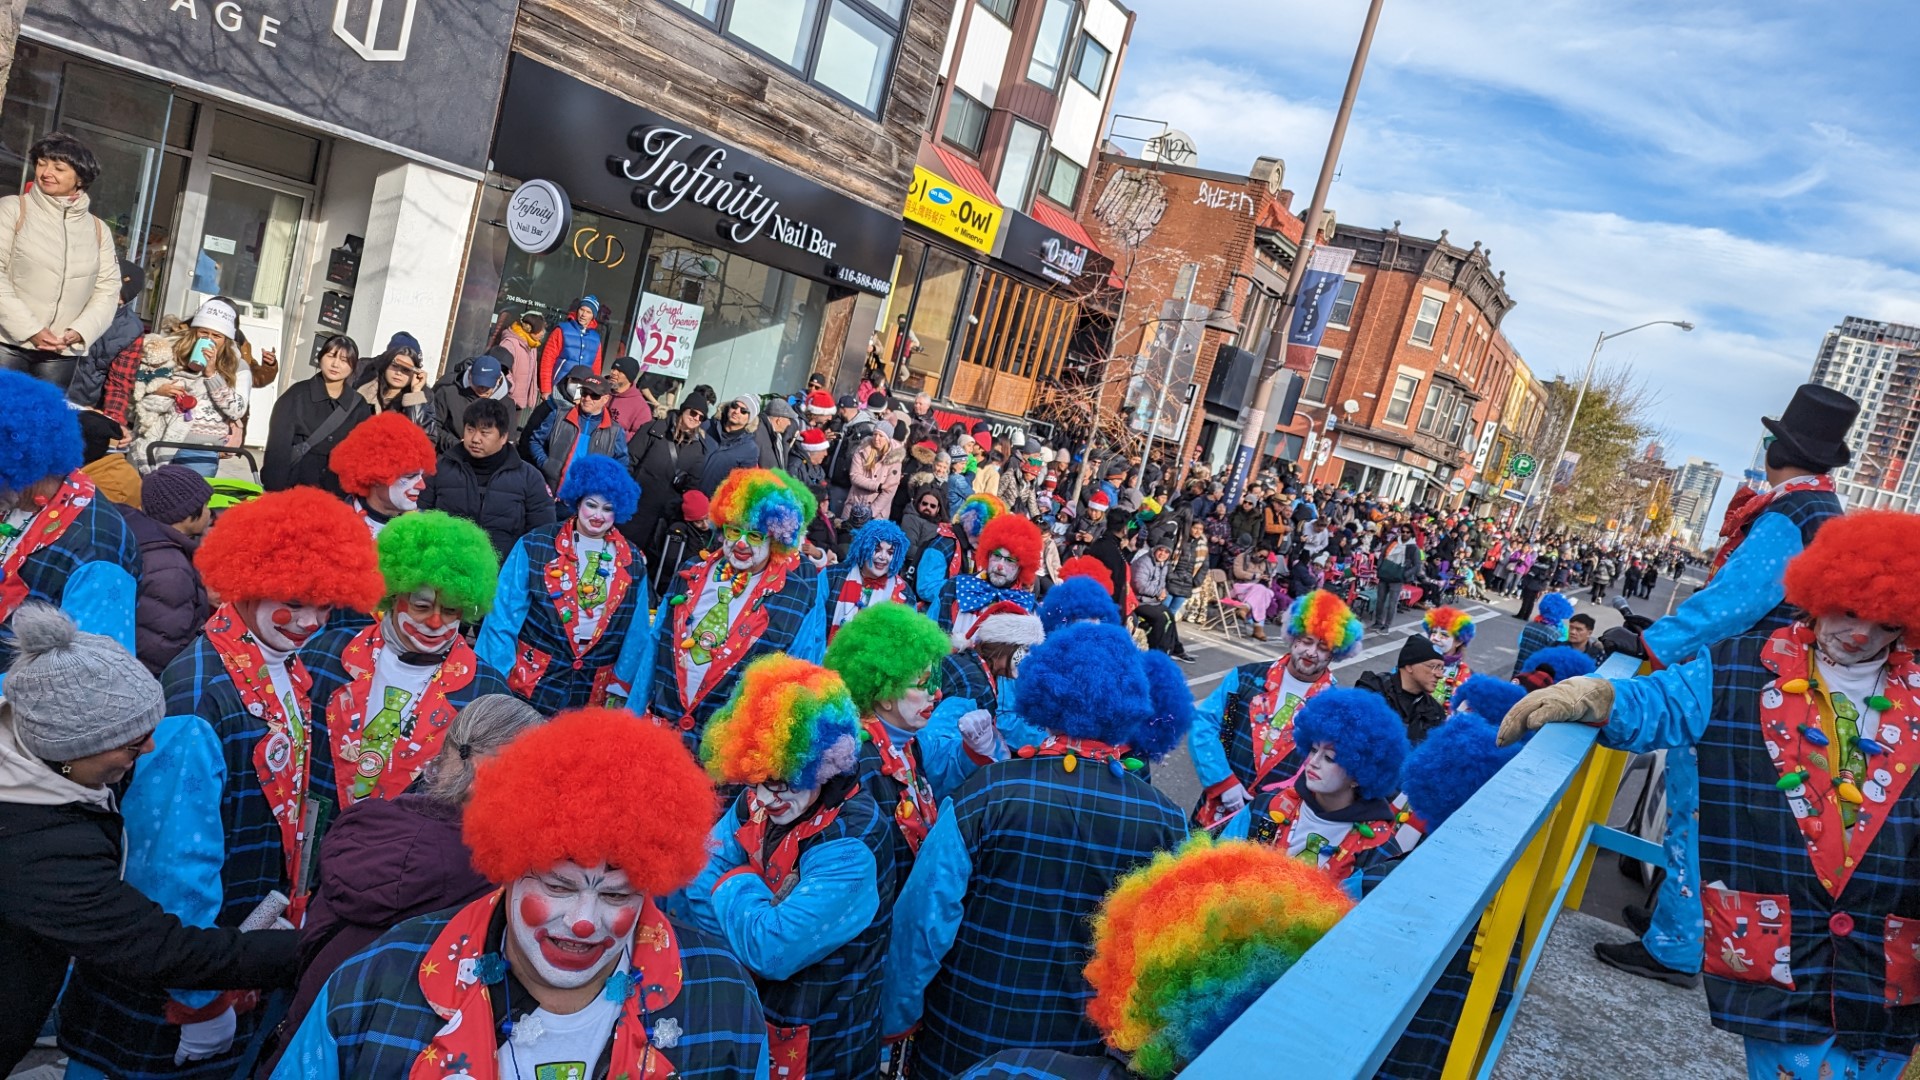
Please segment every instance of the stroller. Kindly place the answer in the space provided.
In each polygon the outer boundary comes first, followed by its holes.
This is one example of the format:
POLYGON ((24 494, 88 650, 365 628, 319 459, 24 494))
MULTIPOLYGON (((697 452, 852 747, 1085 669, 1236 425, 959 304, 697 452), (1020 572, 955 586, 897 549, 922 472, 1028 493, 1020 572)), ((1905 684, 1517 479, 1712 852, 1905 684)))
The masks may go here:
POLYGON ((146 471, 150 472, 160 464, 158 451, 165 449, 212 451, 222 458, 237 457, 246 463, 251 480, 217 476, 208 481, 214 493, 209 503, 216 518, 227 509, 259 497, 263 492, 257 460, 251 450, 243 447, 232 447, 182 442, 156 441, 146 445, 146 471))

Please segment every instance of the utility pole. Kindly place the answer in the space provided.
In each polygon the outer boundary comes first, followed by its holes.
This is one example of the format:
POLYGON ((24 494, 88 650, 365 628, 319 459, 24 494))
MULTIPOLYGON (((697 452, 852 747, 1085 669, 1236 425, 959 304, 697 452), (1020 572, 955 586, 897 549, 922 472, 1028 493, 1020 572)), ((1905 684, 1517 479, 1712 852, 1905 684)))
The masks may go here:
POLYGON ((1261 367, 1261 374, 1242 434, 1242 446, 1236 457, 1233 488, 1242 488, 1266 440, 1266 404, 1282 371, 1288 334, 1294 314, 1298 286, 1319 236, 1330 187, 1337 169, 1346 131, 1385 0, 1371 0, 1305 221, 1304 236, 1291 266, 1278 313, 1276 332, 1272 334, 1261 367))

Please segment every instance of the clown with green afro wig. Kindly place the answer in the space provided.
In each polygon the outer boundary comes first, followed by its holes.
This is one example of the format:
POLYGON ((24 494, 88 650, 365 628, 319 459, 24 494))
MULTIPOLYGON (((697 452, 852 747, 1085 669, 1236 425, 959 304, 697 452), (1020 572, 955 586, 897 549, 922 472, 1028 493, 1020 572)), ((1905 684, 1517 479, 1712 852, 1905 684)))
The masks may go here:
POLYGON ((392 519, 375 539, 385 594, 376 623, 333 626, 314 638, 303 652, 314 680, 311 698, 316 713, 315 742, 332 756, 342 808, 365 798, 391 799, 407 788, 441 749, 445 734, 459 710, 482 695, 509 692, 503 675, 480 660, 461 634, 463 625, 483 618, 492 607, 498 570, 497 555, 486 532, 471 521, 439 511, 417 511, 392 519))
POLYGON ((937 806, 927 764, 932 757, 948 772, 957 764, 949 760, 961 752, 957 731, 935 740, 926 730, 939 698, 940 667, 952 647, 937 622, 902 603, 881 603, 855 614, 828 645, 824 664, 840 675, 861 717, 860 779, 863 787, 893 819, 897 865, 901 883, 937 815, 937 806))

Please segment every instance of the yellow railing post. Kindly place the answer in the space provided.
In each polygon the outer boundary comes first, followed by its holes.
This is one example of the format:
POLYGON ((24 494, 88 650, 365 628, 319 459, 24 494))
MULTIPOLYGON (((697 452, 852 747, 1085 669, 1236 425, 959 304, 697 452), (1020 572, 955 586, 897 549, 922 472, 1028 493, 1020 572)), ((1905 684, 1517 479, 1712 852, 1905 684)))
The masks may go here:
MULTIPOLYGON (((1589 767, 1595 776, 1590 795, 1591 803, 1583 815, 1587 822, 1598 825, 1604 824, 1620 785, 1622 775, 1629 758, 1625 751, 1596 747, 1589 760, 1589 767)), ((1596 851, 1591 845, 1585 845, 1573 881, 1567 892, 1566 908, 1578 909, 1582 902, 1596 851)))
POLYGON ((1442 1080, 1465 1080, 1476 1070, 1486 1038, 1493 1005, 1524 916, 1530 894, 1534 888, 1548 847, 1548 829, 1537 831, 1483 916, 1476 940, 1473 978, 1442 1074, 1442 1080))

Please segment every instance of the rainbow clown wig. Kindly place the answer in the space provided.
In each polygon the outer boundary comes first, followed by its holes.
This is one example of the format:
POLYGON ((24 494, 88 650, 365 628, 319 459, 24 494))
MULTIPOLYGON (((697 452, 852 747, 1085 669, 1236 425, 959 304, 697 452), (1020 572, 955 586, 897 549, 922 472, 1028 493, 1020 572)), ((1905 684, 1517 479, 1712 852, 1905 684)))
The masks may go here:
POLYGON ((1462 610, 1448 606, 1432 608, 1423 617, 1423 626, 1429 634, 1438 630, 1443 630, 1451 634, 1455 641, 1455 652, 1462 651, 1472 641, 1475 631, 1475 621, 1462 610))
POLYGON ((969 543, 976 542, 986 524, 1008 512, 1004 502, 995 495, 977 493, 966 497, 952 515, 951 523, 965 534, 969 543))
POLYGON ((1296 713, 1294 723, 1296 744, 1307 751, 1323 743, 1335 747, 1335 760, 1356 784, 1361 799, 1383 799, 1398 794, 1403 764, 1410 750, 1403 720, 1380 694, 1355 688, 1331 688, 1308 699, 1296 713))
POLYGON ((569 465, 557 496, 560 501, 577 510, 579 500, 589 496, 596 496, 606 501, 612 509, 616 523, 624 523, 636 512, 641 491, 639 486, 622 463, 610 456, 598 454, 584 454, 569 465))
POLYGON ((823 664, 840 676, 856 710, 863 716, 871 715, 878 703, 897 701, 932 671, 937 674, 941 661, 952 651, 948 636, 935 621, 906 604, 884 602, 862 609, 844 624, 827 647, 823 664))
POLYGON ((1816 618, 1848 611, 1862 619, 1891 626, 1914 627, 1920 614, 1920 515, 1887 511, 1855 511, 1824 524, 1804 551, 1789 562, 1785 574, 1786 600, 1816 618))
POLYGON ((1551 625, 1557 628, 1560 639, 1564 641, 1566 634, 1566 624, 1575 611, 1574 603, 1561 593, 1553 592, 1540 596, 1536 610, 1535 621, 1551 625))
POLYGON ((791 552, 799 547, 817 510, 817 501, 807 487, 783 470, 759 468, 734 469, 716 489, 710 501, 709 518, 719 528, 734 527, 767 534, 776 552, 791 552))
POLYGON ((1507 747, 1497 746, 1497 729, 1506 712, 1524 693, 1524 689, 1488 676, 1475 675, 1457 688, 1452 700, 1455 706, 1451 718, 1432 731, 1408 756, 1403 767, 1402 788, 1411 811, 1421 819, 1428 834, 1445 821, 1522 749, 1521 742, 1507 747))
POLYGON ((591 867, 603 863, 625 872, 634 889, 650 897, 666 896, 688 885, 707 863, 706 837, 719 811, 713 789, 683 745, 677 730, 644 720, 625 710, 590 708, 564 712, 518 736, 477 767, 471 797, 462 814, 462 832, 476 870, 499 886, 568 861, 591 867))
POLYGON ((1050 588, 1040 602, 1038 614, 1046 632, 1050 634, 1064 626, 1080 622, 1102 623, 1117 626, 1124 625, 1119 610, 1111 597, 1110 587, 1104 587, 1091 576, 1066 577, 1050 588))
POLYGON ((892 556, 888 571, 889 575, 901 575, 906 567, 910 542, 901 526, 888 519, 876 517, 855 531, 843 562, 850 568, 849 573, 862 572, 871 559, 879 544, 886 543, 891 546, 892 556))
POLYGON ((300 486, 264 495, 226 510, 204 536, 193 559, 208 589, 227 603, 273 601, 348 608, 371 613, 387 593, 371 534, 356 513, 344 502, 316 488, 300 486))
POLYGON ((379 566, 388 599, 404 597, 424 588, 437 591, 441 603, 459 608, 463 622, 476 623, 491 609, 499 571, 497 554, 486 532, 470 520, 434 510, 405 513, 387 524, 376 539, 379 566))
POLYGON ((346 493, 365 498, 375 489, 384 488, 411 473, 433 474, 437 465, 434 445, 421 428, 401 412, 384 412, 369 418, 356 425, 331 451, 328 464, 346 493))
POLYGON ((1244 841, 1216 841, 1200 833, 1174 853, 1164 853, 1122 878, 1093 919, 1092 958, 1084 974, 1094 994, 1086 1010, 1111 1047, 1130 1055, 1131 1072, 1155 1080, 1171 1076, 1191 1062, 1350 910, 1354 902, 1328 875, 1272 846, 1244 841))
POLYGON ((1153 718, 1152 688, 1131 635, 1123 627, 1081 622, 1061 628, 1033 647, 1021 664, 1018 691, 1021 718, 1054 733, 1122 746, 1153 718))
POLYGON ((77 412, 68 406, 60 389, 48 382, 19 372, 0 371, 0 427, 0 491, 18 493, 50 477, 64 477, 83 465, 84 445, 77 412))
POLYGON ((1336 660, 1350 656, 1360 645, 1363 634, 1362 623, 1339 597, 1325 590, 1315 590, 1296 599, 1288 609, 1286 617, 1287 629, 1290 637, 1310 636, 1326 644, 1336 660))
POLYGON ((1039 569, 1043 538, 1038 525, 1021 515, 1005 514, 993 519, 980 530, 975 542, 973 561, 976 570, 984 572, 994 550, 1006 550, 1021 568, 1013 586, 1023 590, 1031 587, 1039 569))
POLYGON ((810 790, 835 777, 852 772, 856 765, 859 714, 839 674, 784 654, 769 654, 748 665, 732 696, 705 727, 700 756, 713 780, 729 784, 786 783, 797 789, 810 790))

